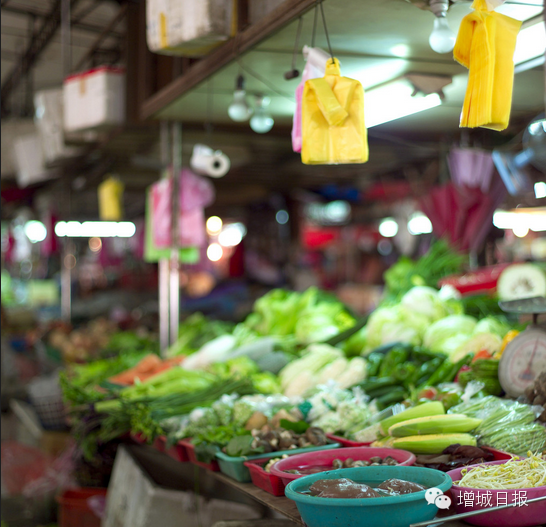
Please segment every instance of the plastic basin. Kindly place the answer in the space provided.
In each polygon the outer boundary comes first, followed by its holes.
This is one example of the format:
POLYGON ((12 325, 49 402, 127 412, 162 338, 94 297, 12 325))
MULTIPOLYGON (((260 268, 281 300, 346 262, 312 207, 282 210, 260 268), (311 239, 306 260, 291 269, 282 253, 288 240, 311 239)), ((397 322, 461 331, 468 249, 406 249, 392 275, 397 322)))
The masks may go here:
POLYGON ((350 440, 340 436, 337 436, 333 434, 326 434, 327 436, 330 440, 341 444, 342 447, 352 447, 367 446, 371 445, 373 441, 371 442, 361 442, 350 440))
POLYGON ((221 471, 217 461, 213 459, 210 463, 206 463, 198 460, 195 450, 195 447, 191 441, 191 439, 184 439, 179 442, 185 449, 190 462, 204 469, 216 472, 221 471))
POLYGON ((67 490, 60 495, 56 499, 59 505, 59 527, 100 527, 101 523, 101 519, 92 511, 87 500, 94 496, 100 496, 105 497, 108 489, 87 487, 67 490))
POLYGON ((222 473, 239 482, 245 483, 251 481, 251 476, 248 468, 244 464, 245 461, 258 459, 267 460, 273 458, 280 457, 286 454, 292 456, 299 453, 310 453, 307 455, 316 455, 320 451, 332 449, 338 449, 340 443, 332 443, 320 446, 315 446, 297 449, 287 450, 249 456, 233 457, 219 451, 216 456, 222 473))
POLYGON ((248 469, 250 474, 252 483, 259 488, 275 496, 284 496, 285 485, 281 478, 276 476, 270 472, 265 472, 264 467, 268 461, 266 460, 252 460, 250 461, 245 461, 244 464, 248 469))
POLYGON ((302 477, 289 483, 285 490, 285 496, 295 502, 304 522, 310 527, 407 527, 413 523, 428 521, 434 518, 438 510, 436 506, 427 502, 424 491, 399 496, 359 499, 343 499, 323 498, 300 494, 316 481, 323 479, 349 478, 359 483, 365 483, 375 487, 389 478, 397 478, 421 484, 428 488, 435 487, 445 492, 451 487, 452 482, 448 475, 440 471, 421 467, 403 466, 375 466, 334 470, 302 477))
POLYGON ((180 441, 170 447, 165 449, 165 453, 177 461, 182 462, 188 462, 189 460, 186 448, 180 441))
MULTIPOLYGON (((507 509, 465 518, 465 521, 474 525, 488 527, 531 527, 543 525, 546 521, 546 500, 528 505, 524 505, 522 501, 546 495, 546 486, 515 490, 473 489, 452 484, 451 492, 452 500, 457 513, 469 512, 503 504, 518 503, 522 504, 507 509)), ((462 468, 458 468, 446 473, 454 482, 460 480, 462 468)), ((506 463, 507 459, 481 464, 485 465, 494 465, 506 463)), ((467 470, 481 465, 470 465, 467 470)))
POLYGON ((294 474, 285 472, 288 470, 296 470, 306 467, 331 465, 334 459, 339 459, 342 461, 349 459, 367 461, 372 457, 377 456, 383 458, 390 456, 397 461, 399 465, 408 466, 413 465, 416 459, 415 455, 410 452, 404 450, 387 448, 363 447, 352 447, 312 453, 313 454, 300 454, 277 462, 271 468, 271 473, 283 479, 285 485, 296 479, 304 477, 303 475, 294 474))

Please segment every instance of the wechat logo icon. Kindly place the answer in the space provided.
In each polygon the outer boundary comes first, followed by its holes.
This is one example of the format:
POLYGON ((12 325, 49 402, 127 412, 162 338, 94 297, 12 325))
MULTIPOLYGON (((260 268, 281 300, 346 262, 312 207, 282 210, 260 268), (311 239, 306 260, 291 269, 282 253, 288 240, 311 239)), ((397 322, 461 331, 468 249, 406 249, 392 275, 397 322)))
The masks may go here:
POLYGON ((440 489, 434 487, 426 490, 425 494, 425 498, 429 505, 434 504, 440 509, 448 509, 451 504, 451 500, 448 496, 444 495, 440 489))

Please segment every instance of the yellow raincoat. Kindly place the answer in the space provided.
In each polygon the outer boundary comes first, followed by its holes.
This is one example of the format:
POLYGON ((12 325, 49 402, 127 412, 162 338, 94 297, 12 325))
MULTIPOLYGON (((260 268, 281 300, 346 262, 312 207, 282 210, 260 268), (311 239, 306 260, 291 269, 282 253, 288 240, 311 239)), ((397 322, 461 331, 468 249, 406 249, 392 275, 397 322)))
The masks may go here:
POLYGON ((513 58, 517 36, 522 22, 492 11, 488 11, 485 0, 475 0, 472 5, 474 11, 462 20, 454 49, 454 59, 469 69, 469 79, 461 116, 460 127, 482 127, 500 131, 508 127, 511 106, 514 74, 514 65, 513 58))
POLYGON ((328 60, 324 78, 308 80, 305 84, 302 100, 302 162, 306 164, 330 164, 363 163, 368 160, 368 153, 367 134, 364 122, 364 93, 361 83, 355 80, 340 76, 339 62, 335 58, 335 62, 328 60))

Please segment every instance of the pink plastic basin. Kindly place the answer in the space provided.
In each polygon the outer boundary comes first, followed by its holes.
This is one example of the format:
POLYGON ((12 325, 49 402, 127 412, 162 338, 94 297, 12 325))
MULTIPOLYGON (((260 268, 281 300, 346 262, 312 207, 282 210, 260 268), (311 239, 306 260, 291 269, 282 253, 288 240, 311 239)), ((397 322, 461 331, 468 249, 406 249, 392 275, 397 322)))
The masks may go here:
MULTIPOLYGON (((544 525, 546 521, 546 500, 528 505, 524 505, 524 499, 528 500, 546 495, 546 486, 525 489, 511 490, 487 490, 467 488, 455 485, 455 481, 461 480, 462 467, 448 472, 454 483, 450 490, 453 504, 457 513, 469 512, 473 510, 480 510, 488 507, 513 503, 522 504, 510 508, 466 518, 465 521, 477 526, 490 527, 532 527, 544 525)), ((507 459, 486 463, 482 465, 493 465, 506 463, 507 459)), ((468 467, 468 470, 481 465, 473 465, 468 467)))
POLYGON ((369 461, 370 458, 376 456, 383 458, 390 456, 397 461, 399 465, 409 466, 414 464, 416 459, 415 455, 410 452, 398 449, 367 447, 352 447, 320 451, 296 455, 290 457, 279 461, 272 466, 270 470, 271 474, 282 478, 285 485, 296 479, 305 476, 285 472, 288 470, 297 470, 305 467, 318 466, 331 466, 333 461, 337 459, 344 461, 350 458, 354 460, 369 461))

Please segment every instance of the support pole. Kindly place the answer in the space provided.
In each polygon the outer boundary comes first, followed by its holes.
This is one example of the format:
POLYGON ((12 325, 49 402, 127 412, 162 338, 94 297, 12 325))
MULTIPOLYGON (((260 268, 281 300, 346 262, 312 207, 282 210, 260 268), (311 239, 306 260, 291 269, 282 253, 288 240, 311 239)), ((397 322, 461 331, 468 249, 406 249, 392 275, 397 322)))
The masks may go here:
POLYGON ((70 323, 71 319, 71 266, 72 262, 70 257, 72 242, 68 239, 64 239, 62 244, 61 259, 62 257, 61 268, 61 313, 63 321, 70 323))
POLYGON ((178 340, 179 324, 180 295, 179 272, 179 216, 180 178, 182 166, 182 124, 178 122, 173 122, 172 127, 172 151, 173 155, 172 190, 172 246, 170 276, 170 341, 172 345, 178 340))
MULTIPOLYGON (((158 265, 159 297, 159 318, 160 350, 163 357, 166 350, 169 346, 170 339, 169 326, 169 261, 167 258, 159 259, 158 265)), ((169 125, 167 121, 161 122, 160 135, 161 160, 165 174, 169 163, 169 125)))

